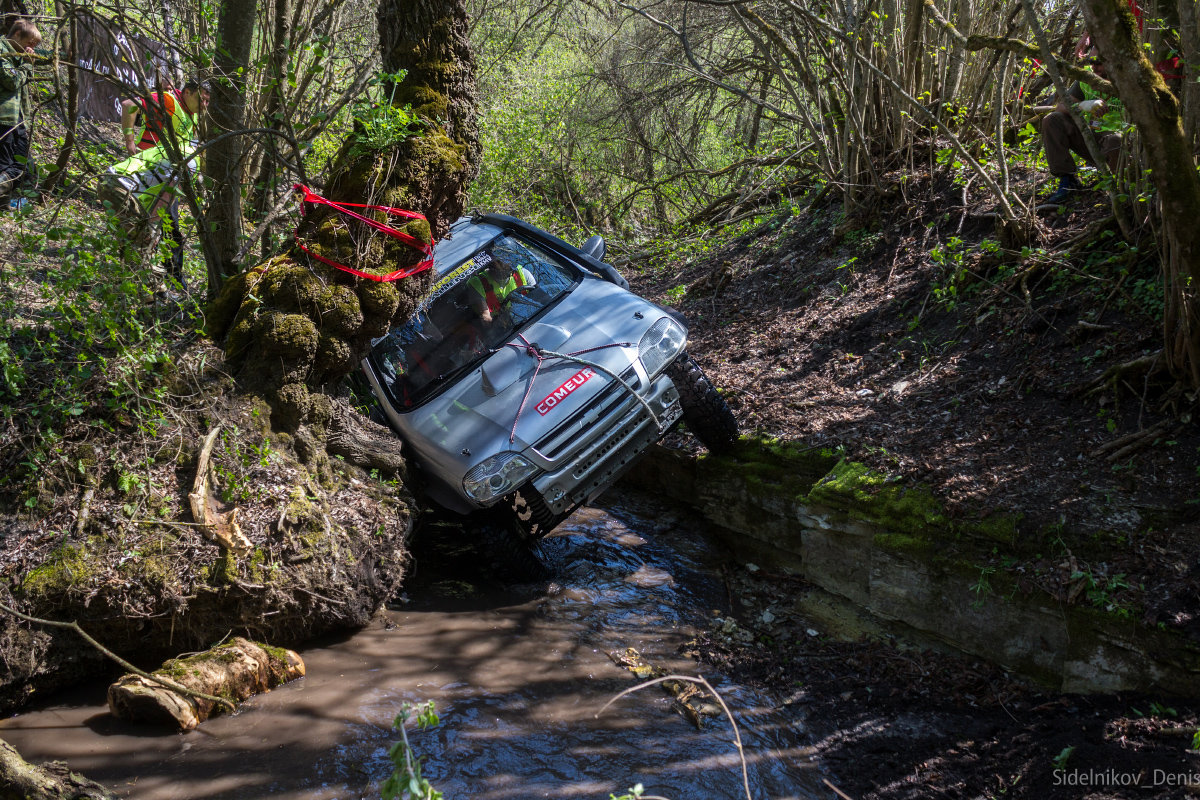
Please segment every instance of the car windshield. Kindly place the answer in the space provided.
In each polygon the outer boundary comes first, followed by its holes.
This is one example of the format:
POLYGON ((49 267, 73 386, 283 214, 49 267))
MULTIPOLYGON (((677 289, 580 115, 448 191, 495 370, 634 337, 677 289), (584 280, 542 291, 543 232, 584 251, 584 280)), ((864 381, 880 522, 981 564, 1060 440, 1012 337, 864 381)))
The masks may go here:
POLYGON ((427 298, 405 325, 395 328, 373 347, 372 356, 387 390, 397 407, 410 407, 424 400, 449 380, 464 371, 513 337, 514 333, 571 288, 578 278, 577 271, 537 246, 503 233, 438 281, 427 298))

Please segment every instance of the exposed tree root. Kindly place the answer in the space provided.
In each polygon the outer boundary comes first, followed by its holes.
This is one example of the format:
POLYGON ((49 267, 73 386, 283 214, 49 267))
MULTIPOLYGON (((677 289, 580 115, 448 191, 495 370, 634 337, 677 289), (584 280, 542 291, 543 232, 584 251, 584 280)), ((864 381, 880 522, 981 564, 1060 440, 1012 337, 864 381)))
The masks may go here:
POLYGON ((77 634, 98 651, 128 671, 175 692, 207 701, 213 704, 226 706, 230 711, 235 709, 234 705, 228 700, 196 691, 167 678, 144 672, 114 653, 90 636, 75 622, 65 622, 49 620, 26 615, 1 603, 0 609, 25 621, 40 625, 70 630, 77 634))
POLYGON ((103 786, 69 770, 64 762, 53 762, 38 766, 26 762, 8 742, 0 741, 0 800, 117 800, 117 796, 103 786))
POLYGON ((348 462, 366 470, 374 469, 385 475, 403 475, 404 461, 401 442, 390 430, 363 417, 344 402, 334 402, 331 407, 326 447, 330 455, 342 457, 348 462))
POLYGON ((1168 419, 1159 422, 1149 428, 1126 435, 1097 447, 1089 455, 1093 458, 1105 457, 1108 462, 1115 463, 1123 460, 1144 447, 1152 443, 1158 437, 1164 434, 1175 425, 1175 421, 1168 419))
POLYGON ((215 507, 216 500, 211 493, 215 480, 210 459, 214 444, 221 429, 218 425, 212 429, 207 436, 200 454, 193 488, 188 497, 195 522, 200 525, 204 535, 234 555, 241 555, 250 551, 251 545, 242 532, 237 522, 237 507, 225 513, 215 507))
POLYGON ((1088 396, 1109 386, 1115 386, 1118 381, 1125 381, 1137 377, 1148 378, 1164 370, 1163 351, 1159 351, 1110 367, 1099 377, 1085 385, 1075 393, 1080 396, 1088 396))

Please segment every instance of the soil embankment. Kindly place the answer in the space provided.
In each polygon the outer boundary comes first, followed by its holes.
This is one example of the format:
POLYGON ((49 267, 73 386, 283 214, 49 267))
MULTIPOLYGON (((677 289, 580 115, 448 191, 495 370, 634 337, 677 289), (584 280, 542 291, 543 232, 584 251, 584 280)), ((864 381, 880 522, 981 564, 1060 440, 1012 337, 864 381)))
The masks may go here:
MULTIPOLYGON (((207 648, 233 634, 292 647, 325 632, 361 627, 398 588, 405 573, 412 500, 397 480, 382 482, 335 458, 298 457, 292 438, 269 430, 264 402, 236 394, 217 350, 207 343, 181 347, 162 386, 182 400, 169 416, 64 445, 61 457, 44 470, 22 513, 4 518, 1 602, 36 618, 75 622, 105 646, 142 667, 155 668, 164 658, 207 648), (226 514, 233 511, 250 548, 234 552, 207 537, 192 517, 189 501, 204 440, 216 426, 221 429, 212 452, 214 502, 226 514)), ((0 616, 0 653, 8 667, 0 678, 0 709, 8 712, 50 691, 112 671, 114 666, 70 631, 29 624, 7 614, 0 616)))

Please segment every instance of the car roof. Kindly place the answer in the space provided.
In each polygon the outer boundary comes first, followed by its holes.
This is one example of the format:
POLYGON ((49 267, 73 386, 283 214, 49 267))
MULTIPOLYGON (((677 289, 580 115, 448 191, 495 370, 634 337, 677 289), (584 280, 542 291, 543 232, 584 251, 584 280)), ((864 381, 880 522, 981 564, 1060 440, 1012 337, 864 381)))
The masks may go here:
POLYGON ((472 255, 501 233, 502 229, 492 224, 472 222, 469 217, 463 217, 452 224, 446 235, 434 245, 434 270, 437 279, 443 277, 459 264, 472 255))

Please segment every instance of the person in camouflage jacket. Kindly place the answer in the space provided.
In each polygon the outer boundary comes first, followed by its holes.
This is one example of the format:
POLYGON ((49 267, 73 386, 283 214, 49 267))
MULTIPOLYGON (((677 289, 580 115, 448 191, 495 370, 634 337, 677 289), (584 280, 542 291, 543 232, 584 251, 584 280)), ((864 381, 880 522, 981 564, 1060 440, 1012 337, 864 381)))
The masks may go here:
MULTIPOLYGON (((31 104, 30 89, 33 77, 33 50, 41 43, 42 37, 36 26, 27 20, 19 19, 13 23, 7 38, 0 40, 0 196, 11 193, 27 185, 31 187, 35 180, 36 172, 29 154, 29 135, 28 118, 31 104)), ((23 196, 14 196, 9 202, 10 208, 19 210, 29 201, 23 196)))

